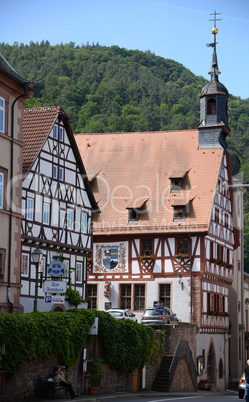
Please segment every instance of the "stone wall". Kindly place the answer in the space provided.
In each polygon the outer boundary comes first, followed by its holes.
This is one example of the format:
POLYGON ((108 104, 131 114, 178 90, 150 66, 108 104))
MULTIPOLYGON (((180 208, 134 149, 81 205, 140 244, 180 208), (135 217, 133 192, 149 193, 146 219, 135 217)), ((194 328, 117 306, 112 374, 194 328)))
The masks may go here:
MULTIPOLYGON (((0 401, 3 402, 19 399, 28 399, 35 396, 35 384, 36 380, 39 375, 49 375, 53 373, 54 366, 60 363, 55 359, 47 361, 40 358, 33 362, 26 362, 19 373, 11 380, 7 380, 4 373, 0 373, 0 401)), ((145 372, 140 371, 136 374, 121 374, 114 370, 110 369, 108 365, 104 363, 104 375, 101 381, 101 385, 98 392, 126 392, 139 391, 143 389, 151 390, 159 368, 160 362, 155 361, 143 371, 145 372)), ((174 327, 169 324, 165 329, 165 337, 164 344, 165 354, 174 354, 176 348, 179 340, 188 341, 194 362, 196 362, 196 351, 195 344, 196 326, 194 325, 180 323, 174 327)), ((81 352, 78 362, 70 369, 65 370, 66 379, 71 383, 76 393, 83 394, 88 393, 88 373, 83 373, 83 361, 81 352)), ((183 379, 186 371, 186 362, 180 362, 177 369, 177 373, 172 382, 172 390, 177 391, 185 390, 191 391, 190 384, 182 384, 181 375, 183 379)), ((94 356, 102 357, 100 345, 97 338, 94 337, 93 341, 87 352, 87 359, 90 360, 94 356)), ((157 332, 157 339, 161 341, 161 333, 157 332)))
POLYGON ((196 390, 190 375, 188 366, 186 360, 187 359, 182 358, 178 361, 177 369, 175 373, 171 384, 169 390, 171 392, 195 392, 196 390))

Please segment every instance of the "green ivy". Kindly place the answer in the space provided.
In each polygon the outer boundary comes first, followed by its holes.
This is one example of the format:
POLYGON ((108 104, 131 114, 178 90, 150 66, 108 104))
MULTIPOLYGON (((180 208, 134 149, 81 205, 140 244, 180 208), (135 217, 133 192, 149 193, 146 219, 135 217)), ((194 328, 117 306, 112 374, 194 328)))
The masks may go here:
POLYGON ((152 347, 155 336, 155 331, 151 328, 142 325, 130 320, 124 320, 118 321, 116 320, 106 312, 96 312, 96 314, 99 318, 99 337, 102 348, 104 360, 108 363, 109 367, 117 370, 120 372, 132 373, 134 370, 142 368, 146 363, 152 347))
POLYGON ((77 306, 83 303, 83 302, 82 298, 79 292, 75 289, 73 289, 70 285, 67 289, 65 296, 68 297, 69 304, 76 308, 79 307, 77 306))
POLYGON ((84 314, 71 314, 68 312, 39 312, 20 315, 6 314, 0 314, 0 342, 5 345, 5 353, 0 362, 0 370, 6 372, 7 378, 14 376, 21 368, 25 361, 33 361, 40 357, 45 359, 49 359, 57 356, 59 360, 66 366, 69 367, 76 363, 79 357, 79 353, 87 338, 89 330, 94 321, 95 316, 93 311, 88 310, 84 310, 84 314))
POLYGON ((78 360, 80 352, 85 343, 89 343, 92 340, 89 334, 89 330, 93 323, 96 316, 99 317, 99 330, 98 335, 102 348, 104 361, 112 368, 122 372, 132 373, 136 368, 142 368, 146 363, 152 349, 155 336, 155 330, 129 320, 123 321, 117 321, 106 312, 100 312, 84 309, 72 309, 65 312, 41 312, 29 313, 21 315, 5 314, 0 314, 0 343, 5 345, 5 355, 0 356, 0 370, 6 372, 6 376, 10 379, 19 372, 25 361, 34 361, 39 357, 46 359, 57 357, 60 362, 67 367, 74 365, 78 360))

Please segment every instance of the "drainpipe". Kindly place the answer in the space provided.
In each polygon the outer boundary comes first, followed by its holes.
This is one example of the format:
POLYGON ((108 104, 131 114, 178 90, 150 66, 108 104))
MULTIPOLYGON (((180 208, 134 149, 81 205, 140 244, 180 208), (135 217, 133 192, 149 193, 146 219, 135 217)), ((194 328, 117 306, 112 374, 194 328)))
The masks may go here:
POLYGON ((11 260, 12 238, 12 231, 13 209, 13 166, 14 160, 13 156, 14 138, 14 107, 16 102, 21 98, 27 95, 27 88, 28 84, 26 81, 24 84, 24 88, 25 92, 21 95, 19 96, 13 101, 11 111, 11 140, 10 163, 10 184, 11 182, 10 191, 10 204, 9 213, 10 211, 9 220, 9 230, 8 253, 8 278, 7 299, 8 303, 10 306, 10 312, 13 313, 13 304, 10 299, 10 295, 11 273, 11 260))
POLYGON ((192 304, 193 304, 192 285, 192 263, 193 265, 192 260, 192 239, 191 234, 189 234, 190 248, 190 311, 191 325, 192 323, 193 308, 192 304))

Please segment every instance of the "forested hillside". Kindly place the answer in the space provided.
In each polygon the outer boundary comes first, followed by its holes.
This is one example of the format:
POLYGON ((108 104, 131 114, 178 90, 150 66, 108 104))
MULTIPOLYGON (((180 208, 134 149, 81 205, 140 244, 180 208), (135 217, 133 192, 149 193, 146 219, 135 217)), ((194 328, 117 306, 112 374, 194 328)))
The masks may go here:
MULTIPOLYGON (((136 50, 129 50, 115 46, 105 47, 94 45, 77 46, 73 43, 50 46, 49 42, 42 42, 40 44, 32 42, 28 45, 16 43, 12 46, 4 43, 0 44, 0 52, 17 72, 39 87, 32 99, 25 102, 24 107, 35 107, 53 105, 62 107, 70 117, 71 125, 74 132, 115 132, 169 130, 197 128, 199 123, 199 97, 202 87, 208 82, 204 78, 195 76, 192 72, 173 60, 163 58, 155 55, 149 51, 143 52, 136 50)), ((229 148, 235 151, 241 160, 244 182, 249 184, 249 99, 243 100, 230 94, 229 103, 229 125, 231 132, 228 140, 229 148)), ((245 260, 249 270, 249 202, 245 197, 245 260)), ((206 77, 210 66, 207 64, 207 70, 202 72, 206 77)), ((219 79, 222 83, 222 74, 219 79)))

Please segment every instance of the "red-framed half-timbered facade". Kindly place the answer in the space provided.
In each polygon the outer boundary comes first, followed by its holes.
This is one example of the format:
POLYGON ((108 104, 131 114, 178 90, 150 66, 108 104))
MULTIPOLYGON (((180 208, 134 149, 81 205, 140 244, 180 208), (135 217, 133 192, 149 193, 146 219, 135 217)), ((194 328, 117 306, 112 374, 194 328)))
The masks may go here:
POLYGON ((129 308, 140 318, 145 308, 152 307, 157 300, 171 308, 181 321, 197 324, 196 354, 202 361, 202 369, 198 374, 198 380, 207 380, 220 389, 225 389, 228 376, 227 345, 226 341, 229 328, 229 293, 238 264, 235 258, 235 251, 238 245, 236 214, 233 204, 232 179, 239 170, 239 160, 235 157, 231 158, 225 139, 229 133, 227 114, 228 91, 218 80, 219 73, 217 62, 215 32, 210 82, 203 88, 200 98, 200 124, 197 130, 186 130, 165 132, 90 134, 80 134, 74 135, 90 179, 91 186, 101 213, 94 216, 93 227, 94 235, 92 256, 87 261, 88 285, 88 307, 103 310, 108 307, 129 308))

